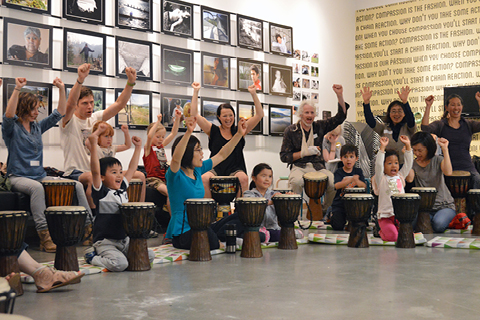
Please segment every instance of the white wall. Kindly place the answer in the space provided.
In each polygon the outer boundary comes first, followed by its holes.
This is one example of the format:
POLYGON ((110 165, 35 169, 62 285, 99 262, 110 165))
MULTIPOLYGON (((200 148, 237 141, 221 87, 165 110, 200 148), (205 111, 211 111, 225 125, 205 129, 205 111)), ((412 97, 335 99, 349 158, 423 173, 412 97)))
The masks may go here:
MULTIPOLYGON (((360 1, 350 0, 338 0, 334 1, 320 0, 298 0, 294 2, 287 0, 264 0, 260 1, 246 0, 242 1, 222 0, 205 0, 190 2, 249 16, 293 27, 294 48, 319 53, 319 64, 320 96, 319 111, 330 110, 334 115, 336 111, 336 98, 331 88, 332 84, 339 83, 344 86, 345 98, 348 103, 354 104, 354 42, 355 24, 354 17, 356 9, 360 9, 360 1)), ((275 178, 288 175, 289 171, 279 158, 279 153, 282 137, 260 136, 248 136, 245 151, 247 169, 250 173, 254 165, 260 162, 267 162, 273 167, 275 178)), ((63 153, 59 146, 59 128, 54 128, 44 135, 44 139, 52 145, 44 148, 44 165, 63 168, 63 153)), ((15 71, 3 67, 1 75, 6 77, 25 76, 37 72, 37 70, 15 66, 15 71)), ((179 94, 191 94, 190 89, 162 85, 160 91, 179 94)), ((285 99, 277 97, 265 97, 260 96, 261 101, 281 104, 285 103, 285 99)), ((132 151, 117 154, 124 166, 128 165, 132 151)), ((76 78, 74 74, 62 72, 60 75, 66 83, 73 83, 76 78)), ((17 10, 2 9, 2 14, 6 16, 13 15, 21 19, 17 10)), ((219 45, 211 45, 208 50, 217 50, 222 53, 226 50, 232 50, 219 45)), ((7 156, 7 151, 2 141, 0 148, 0 159, 4 160, 7 156)), ((171 44, 185 40, 167 36, 162 36, 171 44)), ((207 138, 204 133, 198 134, 204 148, 207 149, 207 138)), ((361 1, 361 5, 369 3, 368 7, 377 5, 381 2, 388 1, 361 1)), ((107 86, 97 83, 94 75, 88 79, 92 85, 107 86)), ((144 141, 146 134, 142 131, 133 131, 132 135, 140 135, 144 141)), ((286 61, 282 58, 269 56, 265 60, 272 59, 281 63, 286 61)), ((116 130, 117 143, 121 142, 121 131, 116 130)), ((236 93, 238 98, 244 100, 249 98, 248 94, 244 92, 244 97, 236 93)), ((348 121, 354 121, 354 111, 348 115, 348 121)), ((208 96, 212 96, 212 92, 204 89, 203 93, 208 96)), ((130 36, 135 36, 136 31, 130 31, 130 36)), ((166 150, 169 158, 171 155, 170 150, 166 150)), ((196 75, 196 80, 200 80, 200 76, 196 75)), ((76 29, 82 25, 75 24, 76 29)), ((207 151, 205 157, 209 156, 207 151)))

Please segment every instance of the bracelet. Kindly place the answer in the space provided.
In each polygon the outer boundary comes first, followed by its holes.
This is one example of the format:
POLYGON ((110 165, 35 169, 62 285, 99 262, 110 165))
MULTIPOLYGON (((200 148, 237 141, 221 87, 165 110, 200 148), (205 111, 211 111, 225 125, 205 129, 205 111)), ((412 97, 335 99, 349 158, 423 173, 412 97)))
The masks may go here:
POLYGON ((15 87, 14 90, 16 90, 20 92, 21 90, 15 87))
POLYGON ((133 84, 128 81, 127 80, 127 85, 132 87, 136 85, 136 82, 133 83, 133 84))
POLYGON ((81 82, 77 79, 79 78, 77 78, 76 82, 81 85, 83 85, 83 82, 81 82))

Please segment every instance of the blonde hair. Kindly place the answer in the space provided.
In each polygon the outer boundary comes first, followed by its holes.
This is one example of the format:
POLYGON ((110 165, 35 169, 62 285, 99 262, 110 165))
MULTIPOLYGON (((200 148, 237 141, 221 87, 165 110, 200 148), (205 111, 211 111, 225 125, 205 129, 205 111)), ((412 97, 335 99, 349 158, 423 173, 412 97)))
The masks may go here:
MULTIPOLYGON (((147 128, 147 135, 148 135, 151 129, 155 126, 156 122, 153 122, 152 124, 151 122, 147 128)), ((159 123, 157 128, 155 132, 155 133, 161 130, 165 130, 166 132, 166 128, 160 123, 159 123)))
POLYGON ((336 128, 329 132, 329 133, 334 134, 340 136, 342 132, 342 128, 341 125, 338 125, 336 128))

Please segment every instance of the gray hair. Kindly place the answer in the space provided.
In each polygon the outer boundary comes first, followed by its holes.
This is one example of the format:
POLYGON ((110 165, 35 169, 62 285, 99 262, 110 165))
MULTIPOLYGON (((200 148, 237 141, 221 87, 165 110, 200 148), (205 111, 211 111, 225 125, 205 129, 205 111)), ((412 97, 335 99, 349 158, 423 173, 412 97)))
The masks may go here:
POLYGON ((39 39, 41 38, 41 34, 39 29, 34 27, 27 27, 25 31, 24 32, 24 37, 25 37, 30 34, 32 33, 33 34, 39 38, 39 39))
POLYGON ((313 107, 315 111, 315 116, 318 116, 318 111, 316 106, 313 100, 303 100, 299 106, 298 109, 298 116, 302 115, 304 110, 305 105, 309 105, 313 107))

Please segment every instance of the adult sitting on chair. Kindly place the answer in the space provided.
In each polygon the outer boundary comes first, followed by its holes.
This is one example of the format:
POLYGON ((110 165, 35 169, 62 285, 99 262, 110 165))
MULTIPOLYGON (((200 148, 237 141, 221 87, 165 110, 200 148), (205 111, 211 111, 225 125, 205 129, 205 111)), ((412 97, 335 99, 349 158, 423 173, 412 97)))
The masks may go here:
POLYGON ((326 120, 314 120, 317 115, 317 110, 312 101, 306 100, 301 103, 298 110, 299 121, 287 127, 284 132, 280 156, 281 161, 289 164, 291 168, 289 179, 289 187, 296 193, 301 194, 304 186, 303 175, 308 172, 319 171, 328 176, 328 184, 326 192, 325 204, 324 208, 328 208, 331 204, 335 195, 334 180, 333 174, 329 171, 325 169, 325 162, 320 149, 323 142, 324 135, 334 129, 346 119, 346 113, 349 106, 343 99, 343 86, 334 84, 333 89, 337 96, 338 102, 338 111, 335 116, 326 120))

